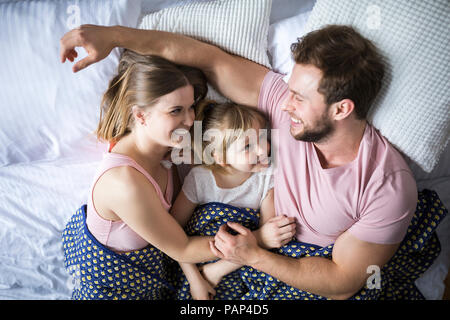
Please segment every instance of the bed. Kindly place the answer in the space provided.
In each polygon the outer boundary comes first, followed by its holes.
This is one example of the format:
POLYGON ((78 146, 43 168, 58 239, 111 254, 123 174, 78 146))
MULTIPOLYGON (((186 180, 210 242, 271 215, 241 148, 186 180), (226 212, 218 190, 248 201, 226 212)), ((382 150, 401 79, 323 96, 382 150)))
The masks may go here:
MULTIPOLYGON (((59 40, 65 32, 81 24, 122 25, 134 27, 140 26, 147 15, 189 3, 181 0, 143 0, 49 1, 4 1, 0 2, 0 58, 2 62, 0 102, 0 264, 0 299, 70 299, 72 280, 64 269, 61 242, 61 234, 66 222, 78 207, 86 201, 92 177, 106 147, 97 141, 93 135, 99 116, 99 105, 102 94, 117 65, 120 50, 116 48, 108 58, 80 73, 72 74, 70 65, 59 63, 59 40)), ((315 14, 316 0, 272 0, 263 45, 270 65, 277 71, 287 73, 291 62, 278 49, 282 46, 298 36, 288 30, 294 25, 299 34, 311 28, 310 14, 315 14)), ((450 177, 449 116, 450 100, 444 100, 444 126, 437 129, 443 135, 432 161, 424 162, 411 153, 412 159, 408 159, 420 189, 427 188, 437 192, 446 207, 450 209, 450 177)), ((444 282, 450 266, 450 218, 446 217, 438 227, 437 232, 442 248, 441 254, 427 272, 418 279, 416 284, 427 299, 442 299, 445 288, 444 282)), ((448 59, 440 82, 449 83, 448 59)), ((449 42, 443 44, 445 50, 449 52, 449 42)), ((374 122, 386 121, 375 117, 374 122)), ((375 9, 378 1, 374 0, 375 9)))

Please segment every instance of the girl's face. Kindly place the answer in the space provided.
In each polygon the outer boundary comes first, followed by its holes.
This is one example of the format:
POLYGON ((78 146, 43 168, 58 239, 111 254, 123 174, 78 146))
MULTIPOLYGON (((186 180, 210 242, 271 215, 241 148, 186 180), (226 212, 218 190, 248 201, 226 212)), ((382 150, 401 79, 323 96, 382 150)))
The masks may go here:
POLYGON ((268 156, 270 149, 270 144, 268 140, 268 131, 262 129, 260 122, 255 120, 251 129, 247 130, 243 136, 232 143, 227 149, 227 164, 236 170, 243 172, 258 172, 268 167, 268 156))
POLYGON ((181 135, 185 130, 188 131, 193 124, 195 116, 194 106, 194 93, 192 85, 187 85, 176 90, 159 98, 156 104, 151 107, 148 111, 142 112, 141 116, 136 115, 138 124, 141 124, 140 134, 163 146, 172 147, 176 146, 181 139, 181 135))

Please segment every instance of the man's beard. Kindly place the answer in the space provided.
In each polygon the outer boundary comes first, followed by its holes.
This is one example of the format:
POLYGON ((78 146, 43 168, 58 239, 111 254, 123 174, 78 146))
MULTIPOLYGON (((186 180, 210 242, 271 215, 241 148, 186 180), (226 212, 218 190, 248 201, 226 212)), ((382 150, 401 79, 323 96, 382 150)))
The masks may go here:
POLYGON ((315 143, 322 142, 328 138, 334 131, 334 127, 332 122, 328 117, 327 113, 324 113, 319 121, 318 121, 312 126, 306 125, 302 120, 303 128, 303 132, 294 135, 291 129, 291 134, 297 141, 311 142, 315 143))

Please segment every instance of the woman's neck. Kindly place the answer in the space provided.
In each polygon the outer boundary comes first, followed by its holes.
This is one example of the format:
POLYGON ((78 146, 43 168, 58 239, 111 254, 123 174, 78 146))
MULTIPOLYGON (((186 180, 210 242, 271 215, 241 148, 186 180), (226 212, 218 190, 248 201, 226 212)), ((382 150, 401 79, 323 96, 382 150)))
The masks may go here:
POLYGON ((171 148, 166 146, 161 146, 161 145, 147 139, 145 142, 141 141, 134 136, 133 131, 127 135, 121 138, 114 147, 111 151, 115 153, 123 154, 128 156, 132 158, 140 164, 145 168, 151 171, 152 170, 160 167, 160 163, 167 155, 171 148))

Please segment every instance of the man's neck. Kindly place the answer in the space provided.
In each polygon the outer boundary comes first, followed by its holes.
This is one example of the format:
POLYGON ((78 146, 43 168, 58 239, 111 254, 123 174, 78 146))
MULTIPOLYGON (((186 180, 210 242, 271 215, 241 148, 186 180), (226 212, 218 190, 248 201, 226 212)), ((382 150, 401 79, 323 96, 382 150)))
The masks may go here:
POLYGON ((337 127, 333 134, 325 141, 314 144, 316 151, 322 167, 323 169, 338 167, 351 162, 357 157, 361 141, 363 137, 367 123, 365 120, 355 120, 350 123, 337 127))

